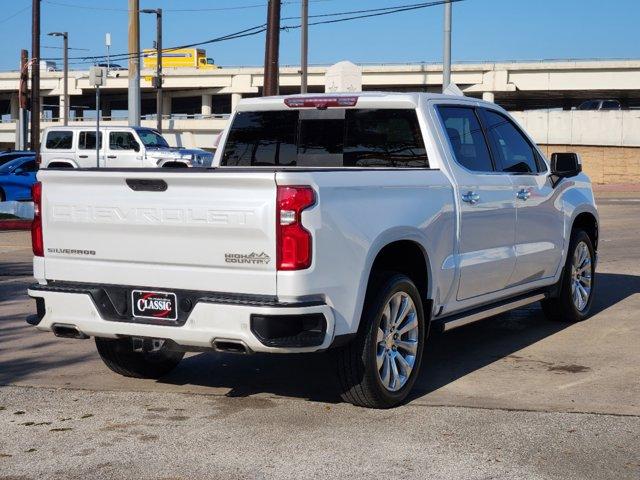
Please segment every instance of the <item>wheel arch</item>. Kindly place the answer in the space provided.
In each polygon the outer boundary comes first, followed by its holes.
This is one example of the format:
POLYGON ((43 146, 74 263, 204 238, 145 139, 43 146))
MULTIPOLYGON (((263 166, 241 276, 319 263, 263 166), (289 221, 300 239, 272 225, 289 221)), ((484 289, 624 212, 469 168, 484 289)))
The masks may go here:
POLYGON ((190 166, 186 163, 181 161, 170 160, 166 160, 168 161, 161 162, 158 166, 161 168, 187 168, 190 166))
POLYGON ((78 165, 74 162, 70 160, 66 159, 55 159, 50 161, 49 161, 45 167, 43 168, 78 168, 78 165))
POLYGON ((583 211, 575 216, 572 223, 571 232, 579 228, 586 232, 590 239, 594 249, 597 251, 599 235, 598 219, 594 214, 588 211, 583 211))
POLYGON ((416 285, 421 295, 425 316, 430 319, 433 296, 433 276, 428 252, 421 235, 416 231, 389 232, 379 237, 372 245, 361 284, 360 306, 358 320, 363 310, 366 293, 371 285, 373 276, 377 269, 393 271, 406 274, 416 285))

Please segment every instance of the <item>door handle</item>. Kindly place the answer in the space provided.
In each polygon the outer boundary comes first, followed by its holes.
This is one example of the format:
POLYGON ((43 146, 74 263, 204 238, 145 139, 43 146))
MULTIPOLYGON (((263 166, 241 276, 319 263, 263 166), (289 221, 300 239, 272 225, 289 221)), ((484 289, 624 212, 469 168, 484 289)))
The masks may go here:
POLYGON ((82 159, 87 158, 88 158, 88 155, 79 155, 79 158, 84 158, 82 159))
POLYGON ((528 189, 524 188, 519 191, 518 190, 517 197, 519 199, 525 201, 531 196, 531 191, 528 189))
POLYGON ((107 158, 112 159, 114 159, 118 157, 115 155, 108 155, 107 158))
POLYGON ((462 200, 467 203, 474 205, 478 203, 480 199, 480 196, 476 193, 472 191, 470 191, 462 195, 462 200))

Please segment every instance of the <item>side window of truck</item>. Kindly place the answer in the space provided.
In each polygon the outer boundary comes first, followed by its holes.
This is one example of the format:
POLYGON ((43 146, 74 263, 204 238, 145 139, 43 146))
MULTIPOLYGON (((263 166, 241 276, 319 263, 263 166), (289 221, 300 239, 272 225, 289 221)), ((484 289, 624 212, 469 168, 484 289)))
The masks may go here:
MULTIPOLYGON (((79 133, 78 149, 85 150, 96 150, 96 131, 83 131, 79 133)), ((99 148, 102 148, 102 134, 100 131, 99 137, 99 141, 100 145, 99 148)))
POLYGON ((73 131, 48 131, 45 147, 49 150, 69 150, 72 148, 73 138, 73 131))
POLYGON ((494 168, 481 126, 474 109, 470 107, 446 106, 439 106, 438 111, 450 142, 453 154, 458 164, 469 170, 477 172, 493 172, 494 168))
POLYGON ((506 117, 498 113, 488 109, 481 109, 488 138, 497 161, 501 165, 502 171, 509 173, 536 173, 539 171, 537 155, 534 148, 516 126, 506 117))

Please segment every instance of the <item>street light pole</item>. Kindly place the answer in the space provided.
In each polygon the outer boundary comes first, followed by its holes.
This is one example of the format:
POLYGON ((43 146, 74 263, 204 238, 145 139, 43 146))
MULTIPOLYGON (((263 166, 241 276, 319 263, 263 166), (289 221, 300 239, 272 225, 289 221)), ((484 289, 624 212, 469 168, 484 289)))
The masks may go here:
POLYGON ((63 102, 64 108, 60 113, 63 118, 63 125, 68 125, 69 106, 68 85, 68 32, 52 32, 47 35, 52 36, 59 36, 63 37, 64 60, 63 87, 63 102))
POLYGON ((162 9, 158 8, 159 9, 145 9, 141 10, 141 13, 154 14, 156 15, 156 75, 155 79, 156 97, 157 127, 157 132, 162 133, 163 103, 162 76, 162 9))
POLYGON ((450 0, 445 3, 444 22, 444 35, 443 42, 444 46, 443 55, 443 81, 442 90, 444 92, 451 82, 451 37, 452 15, 452 5, 450 0))
POLYGON ((301 3, 301 93, 307 93, 308 87, 308 0, 302 0, 301 3))
POLYGON ((40 47, 40 12, 41 0, 32 0, 32 44, 31 55, 32 59, 31 68, 31 117, 30 121, 31 127, 30 149, 37 153, 39 152, 40 138, 40 47))

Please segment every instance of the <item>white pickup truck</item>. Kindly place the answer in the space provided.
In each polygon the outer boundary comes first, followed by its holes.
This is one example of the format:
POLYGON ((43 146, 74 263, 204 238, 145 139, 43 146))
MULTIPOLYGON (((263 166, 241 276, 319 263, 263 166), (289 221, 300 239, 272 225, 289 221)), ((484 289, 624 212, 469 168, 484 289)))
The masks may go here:
POLYGON ((592 305, 599 221, 591 186, 576 154, 553 154, 550 161, 504 110, 495 105, 470 98, 416 93, 363 93, 356 96, 313 95, 242 100, 224 133, 212 169, 41 169, 33 192, 38 211, 32 229, 36 284, 28 289, 38 308, 28 323, 62 337, 94 338, 106 366, 125 376, 158 378, 173 369, 187 351, 208 349, 244 353, 258 352, 281 353, 334 350, 344 399, 357 405, 388 408, 404 400, 416 380, 429 327, 447 330, 540 300, 549 318, 576 322, 588 316, 592 305))

